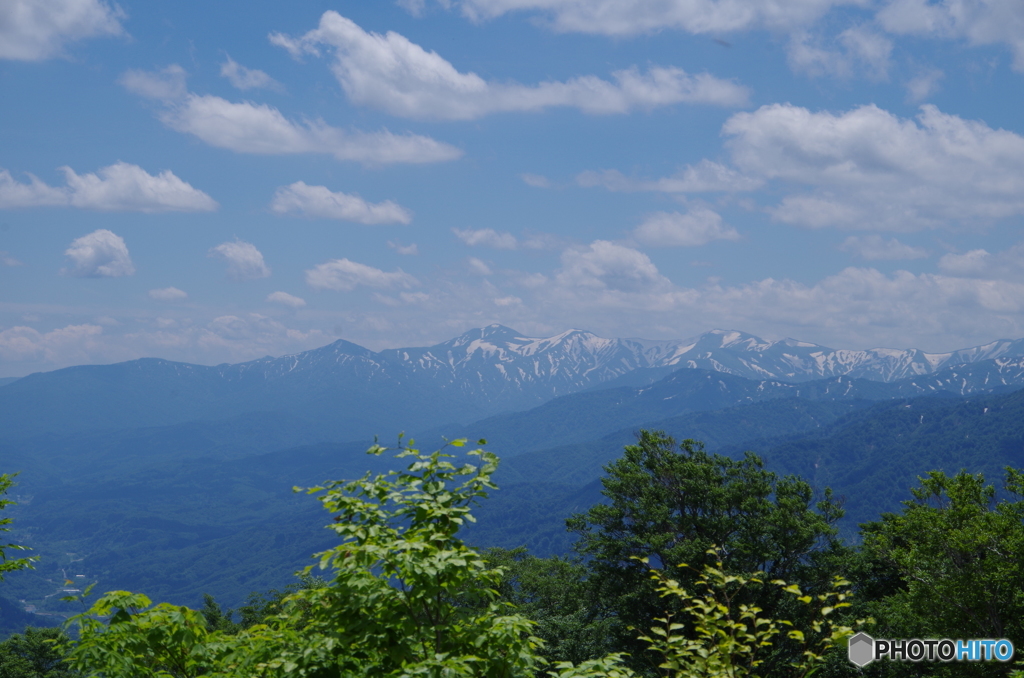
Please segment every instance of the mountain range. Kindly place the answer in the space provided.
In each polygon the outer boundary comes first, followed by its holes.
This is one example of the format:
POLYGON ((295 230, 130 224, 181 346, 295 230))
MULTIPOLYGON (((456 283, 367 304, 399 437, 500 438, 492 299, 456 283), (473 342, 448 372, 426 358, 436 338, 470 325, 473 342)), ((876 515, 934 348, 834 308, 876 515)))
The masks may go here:
MULTIPOLYGON (((794 384, 837 377, 885 383, 906 382, 899 395, 933 391, 990 392, 1024 383, 1024 340, 1004 340, 941 354, 911 349, 838 350, 798 340, 766 341, 744 332, 715 330, 684 341, 606 339, 578 329, 544 338, 526 337, 507 327, 492 324, 431 347, 389 349, 375 352, 344 340, 301 353, 234 364, 202 366, 148 358, 110 365, 81 366, 35 374, 0 385, 0 427, 8 437, 170 425, 199 420, 211 421, 259 413, 304 428, 304 441, 361 439, 398 430, 421 430, 451 422, 466 423, 505 412, 528 410, 558 397, 590 389, 648 385, 680 369, 699 369, 775 384, 794 384)), ((849 381, 836 383, 835 388, 851 388, 849 381)))

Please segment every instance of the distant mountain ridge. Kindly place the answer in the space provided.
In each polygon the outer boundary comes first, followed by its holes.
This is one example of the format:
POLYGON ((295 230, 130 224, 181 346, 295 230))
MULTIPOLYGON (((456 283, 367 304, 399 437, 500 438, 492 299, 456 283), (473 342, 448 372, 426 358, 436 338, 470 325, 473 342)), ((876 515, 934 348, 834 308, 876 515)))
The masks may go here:
POLYGON ((1004 340, 947 353, 931 354, 915 349, 838 350, 792 339, 770 342, 739 331, 715 330, 685 341, 653 341, 637 339, 607 339, 582 330, 570 330, 548 338, 528 337, 497 323, 430 347, 388 349, 376 352, 344 340, 301 353, 234 364, 202 366, 150 358, 103 366, 81 366, 26 376, 0 388, 0 428, 15 436, 166 425, 263 413, 307 424, 314 431, 303 440, 352 440, 399 430, 421 430, 451 422, 467 423, 505 412, 526 410, 563 396, 647 374, 643 385, 685 368, 713 371, 760 382, 798 383, 840 377, 890 383, 907 381, 905 396, 937 390, 962 394, 1024 385, 1024 340, 1004 340))
POLYGON ((1000 358, 1024 356, 1024 339, 1014 340, 1001 339, 984 345, 942 353, 929 353, 916 349, 900 349, 878 348, 862 350, 835 349, 789 338, 777 341, 766 341, 756 336, 737 331, 714 330, 677 344, 666 364, 724 372, 755 379, 776 379, 793 382, 840 376, 890 382, 934 373, 948 367, 1000 358))

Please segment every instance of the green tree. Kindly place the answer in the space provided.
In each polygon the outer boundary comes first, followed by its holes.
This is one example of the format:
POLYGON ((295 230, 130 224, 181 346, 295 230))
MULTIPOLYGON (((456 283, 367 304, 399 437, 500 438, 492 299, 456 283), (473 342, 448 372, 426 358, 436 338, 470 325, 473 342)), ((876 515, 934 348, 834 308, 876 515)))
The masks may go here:
MULTIPOLYGON (((238 633, 207 630, 212 616, 215 628, 223 617, 211 609, 209 615, 166 604, 154 606, 143 595, 124 592, 110 592, 73 621, 81 638, 71 651, 72 663, 87 674, 107 677, 154 676, 185 678, 201 675, 262 676, 398 676, 429 675, 506 677, 533 675, 540 662, 536 652, 540 640, 531 635, 533 624, 499 599, 496 588, 503 572, 457 538, 458 529, 471 518, 470 507, 490 488, 497 457, 480 449, 469 453, 481 463, 456 466, 445 453, 424 454, 403 446, 398 456, 412 461, 405 471, 329 483, 311 490, 335 517, 330 526, 342 540, 338 546, 319 555, 320 568, 333 571, 325 585, 308 585, 284 597, 276 614, 238 633), (483 604, 466 605, 468 598, 483 604)), ((375 445, 369 452, 379 456, 385 449, 375 445)))
MULTIPOLYGON (((14 559, 7 556, 7 550, 28 550, 27 547, 10 543, 6 544, 0 543, 0 581, 6 573, 32 567, 33 558, 24 558, 14 559)), ((13 484, 13 479, 16 474, 0 474, 0 510, 16 503, 11 500, 3 498, 13 484)), ((10 518, 1 518, 0 523, 0 532, 8 532, 12 528, 6 527, 12 522, 10 518)))
POLYGON ((611 619, 595 619, 586 578, 588 573, 586 566, 578 559, 552 558, 540 558, 530 555, 524 546, 513 550, 494 548, 484 552, 488 561, 504 572, 497 589, 502 599, 513 604, 519 613, 536 623, 534 634, 545 642, 538 652, 548 663, 555 664, 565 662, 579 664, 607 653, 612 646, 611 619))
MULTIPOLYGON (((1024 644, 1024 472, 1006 468, 1005 494, 1000 500, 993 485, 986 485, 983 475, 961 472, 951 477, 940 471, 929 472, 899 514, 884 514, 881 520, 862 526, 866 561, 878 571, 890 570, 899 576, 898 586, 890 585, 881 597, 869 603, 868 609, 879 622, 879 637, 1009 638, 1018 648, 1024 644)), ((928 667, 933 675, 1005 675, 1011 669, 1007 665, 987 664, 928 667)), ((895 675, 901 668, 894 665, 888 672, 895 675)))
POLYGON ((36 628, 28 627, 23 634, 15 634, 0 644, 0 678, 78 678, 79 674, 71 669, 65 658, 63 647, 68 640, 59 628, 36 628))
MULTIPOLYGON (((688 439, 679 444, 662 432, 640 431, 637 444, 626 447, 623 457, 604 468, 603 493, 609 500, 569 519, 566 526, 580 536, 576 549, 587 557, 600 614, 616 621, 617 648, 631 652, 635 667, 652 666, 630 628, 648 628, 664 607, 650 579, 650 568, 662 569, 686 562, 695 568, 690 575, 715 562, 707 555, 710 549, 719 549, 725 570, 731 573, 763 572, 768 579, 783 579, 804 586, 828 587, 831 576, 813 563, 819 554, 839 547, 834 524, 843 513, 828 491, 816 504, 811 485, 795 477, 780 478, 765 468, 761 459, 749 452, 740 461, 706 453, 702 444, 688 439)), ((758 606, 771 616, 789 616, 788 601, 777 588, 763 587, 751 593, 745 604, 758 606)), ((683 580, 684 587, 694 582, 683 580)))
POLYGON ((89 676, 103 676, 107 678, 192 678, 209 673, 215 664, 217 645, 210 642, 212 636, 207 630, 206 620, 201 613, 185 607, 162 603, 154 606, 146 595, 120 591, 105 593, 88 611, 69 620, 80 640, 72 645, 67 657, 74 668, 89 676))
POLYGON ((725 573, 718 549, 708 552, 717 561, 699 573, 685 565, 679 566, 697 575, 692 594, 667 572, 655 570, 651 576, 661 597, 674 599, 680 603, 681 611, 656 620, 659 624, 639 638, 650 645, 661 661, 658 667, 668 678, 754 678, 759 676, 776 639, 786 637, 802 650, 789 664, 773 671, 771 675, 799 678, 810 675, 823 666, 829 651, 842 646, 853 633, 853 628, 834 621, 834 611, 850 607, 847 580, 835 579, 830 590, 813 596, 804 594, 797 585, 788 585, 782 580, 766 581, 761 572, 750 575, 733 575, 725 573), (806 623, 800 629, 791 621, 761 616, 761 608, 740 603, 746 590, 768 586, 788 595, 808 611, 806 623))

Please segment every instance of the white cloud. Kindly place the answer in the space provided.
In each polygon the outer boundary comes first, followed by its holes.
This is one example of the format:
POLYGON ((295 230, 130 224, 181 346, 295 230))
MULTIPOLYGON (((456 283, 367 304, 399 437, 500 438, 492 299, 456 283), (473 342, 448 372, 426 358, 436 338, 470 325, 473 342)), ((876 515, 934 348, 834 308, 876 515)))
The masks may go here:
POLYGON ((1015 245, 1006 251, 992 254, 983 249, 972 250, 962 254, 946 254, 938 261, 939 269, 948 274, 972 278, 995 280, 1024 280, 1024 243, 1015 245))
POLYGON ((659 212, 651 215, 632 232, 633 237, 642 244, 659 247, 686 246, 700 246, 715 240, 736 240, 740 238, 739 233, 733 228, 724 224, 720 215, 708 208, 695 208, 684 214, 677 212, 659 212))
POLYGON ((805 36, 810 29, 831 24, 825 16, 838 7, 853 7, 874 12, 873 23, 893 35, 913 35, 940 39, 963 40, 972 45, 1006 44, 1013 55, 1013 68, 1024 72, 1024 5, 1017 0, 884 0, 877 2, 862 0, 679 0, 593 0, 461 0, 454 2, 438 0, 444 6, 456 5, 473 21, 488 20, 511 12, 529 12, 542 15, 552 29, 562 32, 579 32, 618 36, 653 33, 668 29, 715 36, 731 32, 759 30, 790 34, 794 39, 790 48, 791 63, 799 70, 817 67, 833 73, 858 61, 884 79, 889 40, 872 29, 870 40, 863 40, 864 35, 848 34, 838 37, 837 49, 824 48, 805 36))
POLYGON ((418 247, 416 243, 413 243, 409 245, 403 245, 399 242, 391 240, 387 241, 387 245, 401 255, 418 255, 418 247))
POLYGON ((869 76, 879 80, 887 80, 891 54, 893 49, 893 41, 876 31, 864 26, 857 26, 845 30, 839 34, 838 40, 843 46, 847 53, 867 67, 869 76))
POLYGON ((68 167, 63 167, 70 195, 70 204, 75 207, 111 211, 133 211, 150 212, 183 211, 191 212, 216 210, 218 205, 212 198, 183 181, 167 169, 154 176, 137 166, 122 162, 100 169, 97 175, 92 173, 78 175, 68 167))
POLYGON ((8 170, 0 169, 0 207, 5 209, 25 207, 48 206, 66 206, 69 202, 67 191, 49 186, 33 175, 29 174, 30 183, 17 182, 12 176, 8 170))
POLYGON ((889 38, 870 28, 863 26, 856 26, 840 32, 834 39, 826 40, 803 31, 792 34, 787 51, 789 63, 792 69, 814 77, 826 76, 848 78, 862 71, 870 79, 878 81, 887 80, 891 54, 894 46, 889 38))
POLYGON ((841 244, 840 249, 854 254, 866 260, 900 260, 926 258, 929 254, 925 249, 904 244, 894 238, 885 241, 880 235, 874 234, 865 236, 850 236, 841 244))
POLYGON ((62 206, 105 211, 135 211, 149 213, 175 211, 195 212, 217 210, 218 204, 210 196, 177 177, 168 169, 155 176, 149 174, 139 166, 119 162, 92 173, 79 175, 67 166, 60 168, 66 178, 66 187, 52 187, 30 174, 28 183, 17 182, 7 170, 0 170, 0 208, 10 208, 48 206, 62 206))
POLYGON ((467 264, 470 271, 476 275, 487 276, 493 275, 493 272, 489 266, 483 261, 474 257, 467 258, 467 264))
POLYGON ((1014 55, 1013 68, 1018 71, 1024 71, 1024 5, 1017 0, 939 0, 935 3, 924 0, 890 0, 878 13, 876 19, 886 30, 892 33, 951 39, 962 39, 973 45, 1006 44, 1014 55))
POLYGON ((463 73, 435 52, 429 52, 398 33, 368 33, 352 21, 331 10, 322 15, 319 27, 296 39, 279 34, 271 34, 271 42, 287 49, 294 55, 305 53, 319 54, 321 44, 335 48, 334 74, 350 99, 355 103, 375 107, 401 117, 456 120, 467 120, 502 111, 536 111, 551 107, 574 107, 591 114, 612 114, 678 103, 700 103, 727 106, 744 106, 749 98, 749 89, 706 73, 691 75, 678 68, 652 66, 643 74, 636 68, 614 71, 610 81, 593 76, 583 76, 564 81, 549 81, 534 85, 487 81, 474 73, 463 73))
POLYGON ((221 64, 220 75, 228 79, 233 86, 240 90, 257 89, 268 89, 282 91, 284 86, 263 71, 245 67, 234 61, 231 57, 227 55, 225 63, 221 64))
POLYGON ((251 243, 236 239, 237 240, 223 243, 210 249, 208 256, 221 258, 227 262, 227 273, 230 278, 239 281, 253 280, 268 277, 271 273, 270 269, 266 266, 262 253, 251 243))
POLYGON ((469 229, 461 230, 453 227, 452 231, 456 236, 466 244, 470 246, 481 246, 499 249, 513 250, 518 248, 518 244, 517 240, 512 234, 505 232, 500 233, 491 228, 477 230, 469 229))
POLYGON ((944 72, 938 69, 930 69, 914 77, 906 83, 907 95, 907 99, 908 103, 919 103, 927 99, 939 90, 939 81, 945 77, 944 72))
POLYGON ((375 132, 345 131, 328 125, 321 120, 291 121, 272 106, 249 102, 233 103, 217 96, 189 94, 182 103, 173 106, 161 115, 161 120, 172 129, 195 136, 210 145, 242 153, 269 154, 323 153, 332 155, 339 160, 359 162, 370 165, 398 163, 427 163, 454 160, 462 155, 459 149, 428 137, 411 134, 394 134, 388 131, 375 132))
POLYGON ((122 317, 120 323, 105 329, 98 324, 74 324, 44 332, 24 325, 0 330, 0 360, 9 368, 23 373, 83 364, 109 363, 158 355, 167 359, 207 365, 250 360, 271 354, 278 355, 316 348, 330 342, 333 338, 319 329, 306 330, 289 327, 271 318, 255 313, 240 313, 236 315, 223 315, 200 321, 185 317, 136 318, 122 317))
POLYGON ((76 360, 87 359, 87 352, 82 350, 95 342, 95 338, 103 333, 103 328, 97 325, 84 324, 82 325, 71 325, 43 333, 27 326, 17 326, 0 331, 0 359, 9 362, 18 362, 31 360, 49 362, 61 362, 73 365, 76 360))
POLYGON ((175 287, 166 287, 168 288, 154 289, 149 291, 149 297, 156 300, 169 302, 180 301, 187 298, 187 293, 175 287))
POLYGON ((405 9, 414 16, 419 17, 423 15, 425 8, 426 0, 396 0, 396 4, 405 9))
POLYGON ((611 191, 655 191, 672 193, 749 191, 757 189, 765 182, 761 179, 744 176, 732 168, 706 159, 693 166, 689 165, 672 176, 651 180, 629 178, 615 170, 606 170, 601 172, 587 171, 577 176, 576 181, 578 185, 585 187, 599 186, 611 191))
POLYGON ((352 221, 364 224, 385 224, 396 223, 407 224, 412 221, 412 213, 390 200, 379 203, 369 203, 358 196, 341 192, 333 192, 323 186, 310 186, 300 181, 287 186, 278 188, 269 208, 277 214, 295 213, 308 217, 352 221))
POLYGON ((957 222, 971 224, 1024 214, 1024 136, 940 112, 935 106, 924 105, 916 120, 901 119, 871 104, 842 114, 815 112, 787 104, 777 104, 732 116, 722 128, 735 165, 742 174, 802 187, 806 192, 789 195, 770 211, 778 221, 812 227, 834 226, 878 230, 911 231, 957 222))
POLYGON ((647 255, 637 250, 607 241, 598 240, 585 247, 568 249, 561 254, 561 268, 554 277, 559 285, 632 293, 666 290, 672 284, 660 274, 647 255))
POLYGON ((11 267, 20 266, 24 263, 11 256, 8 252, 4 251, 0 251, 0 265, 11 267))
POLYGON ((806 328, 822 341, 838 342, 839 346, 868 346, 898 342, 898 346, 935 346, 936 337, 958 337, 961 345, 998 336, 1019 336, 1024 329, 1020 315, 1024 308, 1024 285, 930 274, 913 275, 905 270, 886 275, 874 269, 850 267, 811 286, 772 278, 733 287, 710 286, 680 292, 673 307, 682 312, 691 312, 710 326, 761 327, 760 332, 770 331, 782 336, 801 336, 798 329, 806 328))
POLYGON ((125 72, 118 78, 118 83, 133 93, 148 98, 171 102, 183 99, 187 94, 186 79, 187 75, 184 69, 176 64, 172 64, 161 70, 155 72, 132 69, 125 72))
POLYGON ((665 29, 676 29, 696 34, 714 34, 755 29, 790 30, 814 23, 834 7, 866 4, 859 0, 804 0, 797 2, 778 2, 770 0, 666 0, 659 2, 640 0, 601 0, 594 2, 581 2, 577 0, 463 0, 458 3, 465 15, 474 20, 486 20, 516 11, 532 10, 548 15, 553 29, 563 32, 580 32, 619 36, 652 33, 665 29))
POLYGON ((331 260, 306 271, 306 282, 312 288, 322 290, 350 291, 359 286, 388 289, 396 287, 409 288, 420 284, 415 278, 399 269, 389 272, 343 258, 331 260))
MULTIPOLYGON (((872 346, 915 346, 933 350, 944 350, 1024 334, 1024 285, 1021 280, 1000 280, 897 271, 888 275, 872 268, 851 267, 810 284, 784 279, 766 278, 742 284, 725 285, 715 278, 703 286, 683 287, 665 281, 650 262, 624 252, 605 252, 603 256, 563 256, 563 268, 551 281, 523 296, 523 319, 557 328, 585 326, 604 336, 685 337, 713 327, 737 327, 768 337, 790 336, 844 348, 864 348, 872 346), (609 259, 619 266, 607 266, 609 259)), ((482 309, 493 303, 493 294, 477 302, 482 309)), ((465 312, 476 308, 465 302, 465 312)))
POLYGON ((281 304, 293 308, 301 308, 307 305, 306 304, 305 300, 301 298, 282 291, 277 291, 270 294, 266 297, 266 301, 273 303, 281 304))
POLYGON ((0 59, 36 61, 61 55, 67 43, 91 37, 116 36, 124 33, 120 22, 125 16, 120 9, 100 0, 5 0, 0 5, 0 59))
POLYGON ((74 240, 65 252, 69 260, 70 268, 62 269, 62 273, 78 277, 118 277, 131 275, 136 272, 124 240, 109 230, 100 229, 74 240))
POLYGON ((551 183, 545 176, 529 173, 524 173, 519 176, 523 182, 532 187, 539 188, 551 188, 551 183))

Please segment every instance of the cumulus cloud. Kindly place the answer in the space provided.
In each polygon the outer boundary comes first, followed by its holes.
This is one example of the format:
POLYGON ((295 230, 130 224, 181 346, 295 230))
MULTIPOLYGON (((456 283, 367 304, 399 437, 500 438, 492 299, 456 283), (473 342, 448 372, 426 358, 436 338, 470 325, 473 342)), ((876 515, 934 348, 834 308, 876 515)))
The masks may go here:
POLYGON ((737 286, 709 285, 705 287, 676 291, 669 308, 693 314, 709 326, 761 327, 761 332, 773 331, 782 336, 793 336, 802 327, 822 339, 839 342, 838 346, 891 344, 935 346, 936 337, 958 337, 960 342, 989 341, 995 336, 1019 336, 1022 329, 1019 315, 1024 309, 1024 285, 931 274, 915 275, 904 270, 887 275, 874 269, 851 267, 811 285, 769 278, 737 286))
POLYGON ((1005 251, 996 253, 991 253, 984 249, 975 249, 962 254, 947 254, 940 258, 938 263, 940 270, 948 274, 966 277, 993 280, 1024 280, 1024 243, 1016 245, 1005 251))
POLYGON ((720 214, 706 208, 695 208, 684 214, 677 212, 659 212, 651 215, 632 232, 633 238, 645 245, 661 247, 684 246, 700 246, 715 240, 737 240, 741 237, 734 228, 724 224, 720 214))
POLYGON ((499 249, 513 250, 518 248, 518 241, 512 234, 505 232, 500 233, 491 228, 474 230, 472 229, 461 229, 453 228, 452 232, 467 245, 472 246, 481 246, 499 249))
POLYGON ((892 40, 873 29, 863 26, 856 26, 843 31, 833 39, 827 39, 804 32, 795 33, 791 38, 788 48, 788 60, 793 70, 803 72, 813 77, 826 76, 848 78, 862 72, 871 80, 888 80, 891 54, 894 46, 892 40))
POLYGON ((210 145, 244 153, 275 155, 305 153, 323 153, 332 155, 339 160, 354 161, 370 165, 400 163, 427 163, 454 160, 462 155, 459 149, 428 137, 411 134, 395 134, 388 131, 375 132, 345 131, 331 126, 320 120, 297 122, 288 119, 277 109, 268 105, 249 102, 233 103, 217 96, 189 94, 185 101, 162 114, 160 119, 174 130, 193 135, 210 145))
POLYGON ((6 362, 40 361, 73 364, 76 359, 87 358, 89 346, 95 343, 95 338, 103 333, 103 329, 100 325, 84 324, 80 325, 70 325, 47 332, 40 332, 33 328, 25 326, 17 326, 0 331, 0 358, 6 362))
POLYGON ((184 300, 188 296, 186 292, 174 287, 166 287, 168 288, 154 289, 149 291, 149 297, 159 301, 171 302, 184 300))
POLYGON ((222 258, 227 264, 227 273, 229 277, 237 281, 243 281, 264 278, 270 276, 271 272, 265 263, 262 253, 251 243, 236 239, 237 240, 223 243, 210 249, 208 256, 222 258))
POLYGON ((387 243, 388 247, 394 249, 399 255, 416 255, 419 253, 417 244, 413 243, 409 245, 403 245, 399 242, 390 240, 387 243))
POLYGON ((1013 54, 1013 69, 1024 72, 1024 5, 1014 0, 940 0, 934 3, 923 0, 889 0, 876 16, 876 21, 890 33, 963 40, 973 45, 1006 44, 1013 54))
POLYGON ((292 308, 301 308, 307 305, 306 304, 305 300, 301 298, 282 291, 277 291, 270 294, 266 297, 266 301, 291 307, 292 308))
POLYGON ((294 55, 319 54, 320 46, 334 47, 335 58, 332 68, 335 76, 350 99, 358 104, 374 107, 400 117, 454 120, 468 120, 503 111, 536 111, 551 107, 574 107, 591 114, 614 114, 678 103, 698 103, 728 106, 745 106, 750 90, 731 81, 720 79, 706 73, 691 75, 678 68, 652 66, 645 73, 633 68, 613 72, 610 80, 587 76, 533 85, 488 81, 473 73, 463 73, 434 51, 429 52, 394 31, 386 34, 368 33, 352 21, 333 11, 322 14, 319 27, 298 38, 277 34, 271 34, 271 42, 285 48, 294 55))
POLYGON ((390 200, 379 203, 368 203, 357 195, 331 191, 323 186, 310 186, 300 181, 287 186, 278 188, 269 207, 276 214, 296 214, 312 218, 320 218, 352 221, 364 224, 385 224, 396 223, 407 224, 412 221, 412 213, 390 200))
POLYGON ((601 172, 587 171, 576 176, 577 185, 584 187, 592 187, 599 186, 611 191, 631 192, 636 191, 654 191, 672 193, 723 192, 748 191, 757 189, 764 184, 763 179, 745 176, 734 169, 719 163, 704 159, 696 165, 689 165, 672 176, 656 179, 640 179, 630 178, 615 170, 606 170, 601 172))
POLYGON ((561 268, 554 277, 559 285, 625 292, 641 292, 660 291, 671 287, 671 283, 661 274, 647 255, 637 250, 607 241, 598 240, 585 247, 566 249, 561 256, 561 268))
POLYGON ((350 291, 360 286, 382 289, 399 287, 408 289, 420 284, 418 280, 400 269, 389 272, 344 258, 331 260, 306 271, 306 283, 314 289, 323 290, 350 291))
POLYGON ((149 213, 175 211, 195 212, 216 210, 219 206, 210 196, 177 177, 169 170, 164 170, 154 177, 138 166, 119 161, 94 173, 78 174, 68 166, 59 169, 65 174, 66 186, 53 188, 29 173, 28 183, 17 182, 7 170, 0 170, 0 208, 59 206, 106 211, 135 211, 149 213))
POLYGON ((231 57, 227 55, 225 63, 221 64, 220 75, 226 78, 235 87, 240 90, 257 89, 268 89, 282 91, 283 87, 280 83, 261 70, 250 69, 235 62, 231 57))
POLYGON ((732 116, 722 128, 735 165, 741 173, 795 187, 802 191, 788 196, 770 210, 776 220, 808 227, 832 226, 878 230, 911 231, 956 222, 970 224, 1024 214, 1024 136, 941 112, 931 104, 923 106, 916 120, 902 119, 871 104, 844 113, 814 112, 788 104, 777 104, 732 116))
POLYGON ((61 55, 68 43, 87 38, 122 35, 124 31, 120 21, 125 17, 120 9, 100 0, 6 0, 0 6, 0 58, 27 61, 37 61, 61 55))
MULTIPOLYGON (((795 36, 790 51, 791 62, 799 70, 806 70, 808 62, 831 69, 849 67, 852 61, 860 61, 877 75, 887 60, 888 38, 869 28, 859 28, 860 34, 840 34, 835 50, 807 40, 804 36, 814 27, 830 25, 825 15, 836 8, 855 7, 874 12, 872 24, 894 35, 911 35, 940 39, 963 40, 972 45, 1006 45, 1013 55, 1013 68, 1024 72, 1024 6, 1018 0, 885 0, 875 3, 858 0, 808 0, 781 2, 773 0, 624 0, 584 2, 571 0, 438 0, 442 6, 457 6, 473 21, 487 20, 514 12, 528 12, 544 17, 544 22, 558 32, 578 32, 617 36, 653 33, 668 29, 713 36, 731 32, 763 30, 795 36)), ((409 1, 411 6, 422 8, 423 0, 409 1)))
POLYGON ((854 254, 866 260, 900 260, 926 258, 929 254, 925 249, 904 244, 894 238, 885 241, 881 235, 874 234, 865 236, 850 236, 841 244, 840 249, 854 254))
MULTIPOLYGON (((1007 336, 1024 335, 1024 280, 926 273, 916 275, 904 270, 886 274, 872 268, 851 267, 809 284, 782 278, 768 278, 726 286, 716 279, 695 287, 677 286, 664 279, 649 260, 600 241, 585 249, 570 250, 563 255, 563 268, 535 289, 523 288, 525 319, 557 327, 586 326, 606 336, 684 337, 714 327, 740 327, 766 336, 793 336, 845 348, 865 348, 871 346, 916 346, 932 350, 946 350, 1007 336)), ((481 308, 493 303, 493 294, 477 302, 481 308)), ((983 271, 976 261, 972 271, 983 271)))
POLYGON ((395 134, 385 130, 379 132, 347 131, 331 126, 319 119, 296 121, 286 118, 276 107, 250 102, 231 102, 218 96, 190 94, 184 90, 184 71, 173 65, 159 72, 129 71, 120 78, 121 84, 139 95, 162 100, 165 106, 159 115, 161 121, 175 131, 195 136, 209 145, 242 153, 275 155, 309 153, 320 153, 332 155, 339 160, 354 161, 369 165, 400 163, 425 163, 454 160, 463 153, 455 147, 425 136, 410 134, 395 134))
POLYGON ((100 229, 74 240, 65 252, 69 260, 69 267, 62 269, 62 273, 78 277, 118 277, 131 275, 136 272, 124 240, 107 229, 100 229))

